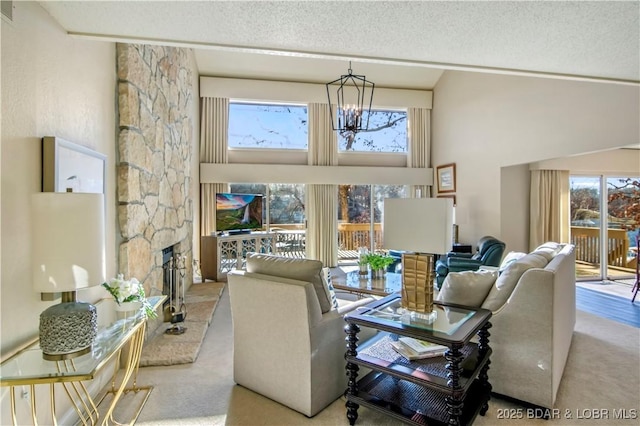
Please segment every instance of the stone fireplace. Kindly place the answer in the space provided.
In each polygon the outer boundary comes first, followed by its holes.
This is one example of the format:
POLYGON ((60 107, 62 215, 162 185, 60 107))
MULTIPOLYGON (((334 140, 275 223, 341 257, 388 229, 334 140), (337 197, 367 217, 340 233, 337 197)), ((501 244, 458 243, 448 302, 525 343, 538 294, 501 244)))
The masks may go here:
POLYGON ((192 183, 193 127, 197 120, 193 115, 194 79, 190 50, 170 47, 118 43, 116 48, 117 54, 119 128, 117 156, 117 176, 118 219, 121 236, 119 243, 118 270, 128 278, 135 276, 143 285, 148 296, 163 294, 163 252, 167 247, 184 257, 186 289, 192 284, 192 245, 193 223, 192 183))

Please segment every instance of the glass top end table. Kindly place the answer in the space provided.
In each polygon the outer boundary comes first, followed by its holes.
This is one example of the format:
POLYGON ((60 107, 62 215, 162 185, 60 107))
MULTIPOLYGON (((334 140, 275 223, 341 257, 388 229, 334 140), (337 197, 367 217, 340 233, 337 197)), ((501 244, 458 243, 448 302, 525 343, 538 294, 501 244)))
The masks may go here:
POLYGON ((346 316, 347 321, 351 321, 360 325, 373 326, 382 330, 393 333, 397 332, 421 339, 426 333, 435 343, 446 344, 462 344, 468 342, 489 319, 491 315, 491 311, 484 309, 434 302, 433 309, 433 319, 423 319, 401 306, 401 293, 395 292, 379 300, 357 308, 346 316))
POLYGON ((401 298, 397 297, 375 308, 359 308, 357 312, 364 317, 391 322, 450 335, 456 331, 468 320, 473 316, 474 312, 467 309, 452 307, 434 303, 431 314, 422 314, 405 309, 401 305, 401 298))
POLYGON ((483 415, 487 412, 491 391, 488 375, 491 351, 489 344, 489 334, 491 311, 485 309, 434 302, 434 319, 426 321, 411 315, 411 311, 402 308, 400 293, 394 293, 379 300, 371 302, 345 315, 347 349, 345 354, 348 383, 345 395, 348 422, 353 426, 358 418, 358 408, 362 405, 378 410, 411 424, 449 425, 453 426, 470 425, 478 414, 483 415), (445 354, 423 359, 406 358, 397 348, 398 341, 404 336, 446 346, 445 354), (363 326, 380 331, 374 336, 359 344, 358 334, 363 326), (364 377, 358 378, 361 366, 369 369, 364 377), (471 340, 477 334, 478 342, 471 340))
POLYGON ((386 272, 383 278, 376 278, 371 276, 371 271, 362 276, 358 271, 351 271, 342 276, 332 276, 332 284, 335 289, 361 295, 365 295, 386 296, 390 294, 401 290, 402 282, 402 274, 396 273, 386 272))

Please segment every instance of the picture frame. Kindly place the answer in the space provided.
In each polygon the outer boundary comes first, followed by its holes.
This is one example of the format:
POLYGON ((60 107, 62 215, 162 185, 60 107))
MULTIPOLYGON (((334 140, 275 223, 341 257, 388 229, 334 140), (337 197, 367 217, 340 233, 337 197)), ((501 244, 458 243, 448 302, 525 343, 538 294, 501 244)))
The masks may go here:
POLYGON ((441 165, 436 168, 437 180, 437 193, 452 193, 456 191, 456 166, 454 162, 449 164, 441 165))
POLYGON ((446 194, 448 195, 438 195, 437 198, 452 198, 453 200, 453 206, 455 207, 457 203, 456 202, 456 195, 450 194, 446 194))
POLYGON ((73 143, 57 137, 47 136, 42 139, 42 192, 51 192, 105 193, 106 169, 106 155, 93 150, 84 146, 73 143))

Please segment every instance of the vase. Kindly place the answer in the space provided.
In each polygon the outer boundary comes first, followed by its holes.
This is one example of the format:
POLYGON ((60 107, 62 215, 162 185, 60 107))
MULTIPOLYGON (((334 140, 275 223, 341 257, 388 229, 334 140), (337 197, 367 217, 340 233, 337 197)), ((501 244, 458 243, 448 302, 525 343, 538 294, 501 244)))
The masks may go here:
POLYGON ((371 278, 374 279, 380 279, 384 278, 385 270, 383 269, 376 269, 371 271, 371 278))
POLYGON ((119 304, 116 303, 115 310, 118 312, 135 312, 139 310, 142 306, 142 302, 137 301, 133 301, 131 302, 123 302, 119 304))
POLYGON ((142 302, 136 301, 130 302, 123 302, 115 305, 116 317, 116 321, 122 321, 123 331, 124 332, 128 324, 132 319, 136 317, 138 312, 142 306, 142 302))

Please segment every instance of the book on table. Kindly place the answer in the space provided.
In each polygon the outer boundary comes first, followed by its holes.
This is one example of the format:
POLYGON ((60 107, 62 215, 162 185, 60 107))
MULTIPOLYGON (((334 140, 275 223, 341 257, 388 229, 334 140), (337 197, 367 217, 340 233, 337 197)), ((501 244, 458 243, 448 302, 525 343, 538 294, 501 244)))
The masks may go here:
POLYGON ((401 337, 397 340, 418 354, 426 354, 436 352, 442 352, 448 350, 447 346, 435 344, 430 342, 425 341, 409 337, 401 337))
POLYGON ((446 351, 446 349, 438 351, 433 351, 420 354, 416 352, 412 349, 399 341, 392 341, 391 344, 392 348, 402 356, 408 360, 412 361, 415 360, 425 359, 443 356, 446 351))

